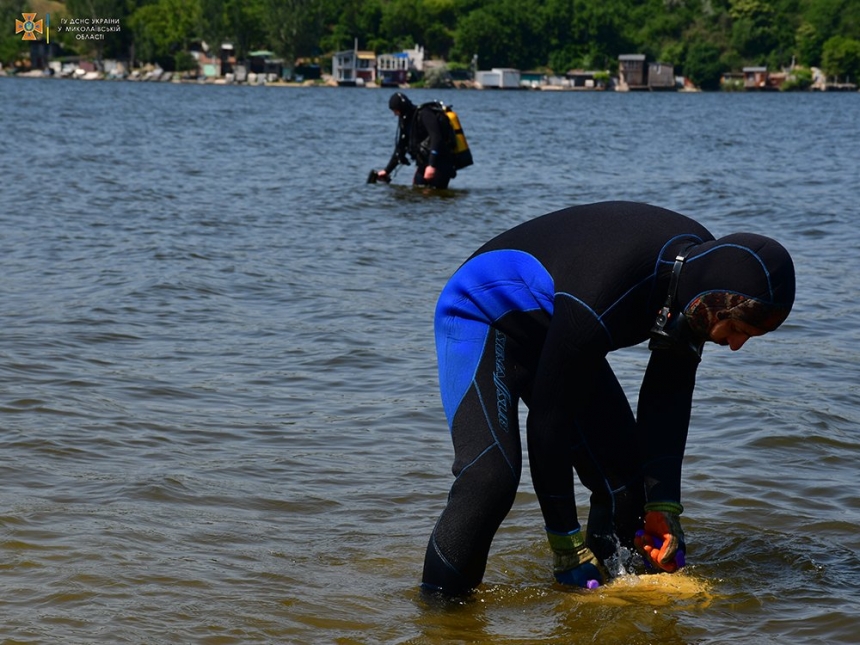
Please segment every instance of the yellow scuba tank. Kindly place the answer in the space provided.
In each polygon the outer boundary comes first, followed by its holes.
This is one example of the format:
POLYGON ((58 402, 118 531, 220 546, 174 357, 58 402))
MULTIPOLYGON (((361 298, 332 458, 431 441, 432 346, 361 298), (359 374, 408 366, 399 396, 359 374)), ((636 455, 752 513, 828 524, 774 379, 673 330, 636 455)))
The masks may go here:
POLYGON ((450 106, 445 106, 444 111, 449 121, 454 133, 454 158, 455 168, 460 169, 473 164, 472 155, 458 116, 450 106))

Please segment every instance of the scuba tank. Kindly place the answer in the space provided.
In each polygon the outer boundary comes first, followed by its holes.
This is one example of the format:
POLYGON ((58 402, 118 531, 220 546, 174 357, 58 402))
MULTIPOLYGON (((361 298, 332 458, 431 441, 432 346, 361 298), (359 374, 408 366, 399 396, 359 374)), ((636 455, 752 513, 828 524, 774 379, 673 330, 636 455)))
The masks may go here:
POLYGON ((444 106, 444 112, 449 121, 454 133, 454 144, 453 148, 455 169, 460 169, 473 164, 472 155, 458 116, 450 106, 444 106))
MULTIPOLYGON (((436 113, 445 127, 455 169, 459 170, 473 164, 472 155, 458 116, 454 110, 440 101, 433 101, 421 105, 418 109, 429 109, 436 113)), ((429 153, 429 140, 421 143, 422 151, 425 154, 429 153)))

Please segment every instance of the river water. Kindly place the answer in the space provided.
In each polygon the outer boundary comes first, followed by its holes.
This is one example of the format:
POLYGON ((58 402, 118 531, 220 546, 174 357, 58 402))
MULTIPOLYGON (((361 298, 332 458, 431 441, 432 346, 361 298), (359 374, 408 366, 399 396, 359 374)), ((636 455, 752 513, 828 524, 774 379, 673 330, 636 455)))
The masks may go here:
MULTIPOLYGON (((390 92, 370 89, 235 87, 0 78, 0 437, 0 641, 7 643, 410 643, 624 643, 856 643, 860 632, 860 378, 860 170, 860 94, 635 94, 542 92, 411 91, 414 102, 441 97, 458 109, 476 160, 444 191, 429 194, 410 188, 407 168, 389 185, 366 185, 367 172, 388 161, 396 123, 386 108, 390 92), (446 606, 425 602, 417 590, 426 542, 449 488, 452 451, 437 390, 432 328, 434 302, 448 276, 481 242, 518 222, 564 206, 609 199, 645 201, 690 214, 718 236, 741 229, 775 236, 793 253, 798 273, 798 303, 782 329, 735 352, 709 345, 701 366, 683 479, 689 567, 680 575, 622 578, 595 592, 563 592, 553 586, 540 514, 526 470, 515 507, 494 542, 484 586, 469 602, 446 606)), ((633 399, 648 351, 638 346, 611 358, 633 399)))

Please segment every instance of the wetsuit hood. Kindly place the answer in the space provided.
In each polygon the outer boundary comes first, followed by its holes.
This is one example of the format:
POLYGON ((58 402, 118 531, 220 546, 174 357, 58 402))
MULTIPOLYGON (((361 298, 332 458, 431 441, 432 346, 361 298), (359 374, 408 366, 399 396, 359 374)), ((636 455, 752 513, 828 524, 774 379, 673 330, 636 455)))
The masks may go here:
POLYGON ((716 240, 705 242, 691 249, 680 281, 679 300, 684 304, 683 311, 688 323, 696 335, 707 337, 713 325, 720 320, 729 318, 740 320, 764 331, 773 331, 788 317, 795 298, 795 275, 794 266, 788 251, 779 243, 768 237, 747 233, 735 233, 716 240))
POLYGON ((396 110, 405 115, 411 113, 414 109, 414 105, 406 95, 401 92, 397 92, 391 96, 389 100, 389 109, 396 110))

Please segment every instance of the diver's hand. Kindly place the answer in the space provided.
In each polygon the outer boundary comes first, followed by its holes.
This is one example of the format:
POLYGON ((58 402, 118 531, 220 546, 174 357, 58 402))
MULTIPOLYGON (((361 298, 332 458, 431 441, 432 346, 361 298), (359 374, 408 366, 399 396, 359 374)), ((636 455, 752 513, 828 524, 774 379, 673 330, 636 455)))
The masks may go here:
POLYGON ((684 566, 686 547, 683 531, 680 524, 680 515, 684 508, 679 503, 669 502, 658 502, 645 504, 645 513, 644 530, 637 532, 634 542, 637 549, 643 556, 647 564, 668 572, 673 572, 684 566))
POLYGON ((435 178, 436 174, 436 168, 432 166, 427 166, 424 170, 423 177, 425 181, 429 181, 435 178))
POLYGON ((584 537, 579 529, 572 533, 563 535, 547 530, 547 534, 554 557, 553 570, 556 581, 562 584, 586 588, 595 588, 604 583, 607 577, 601 564, 589 548, 585 546, 584 537))

